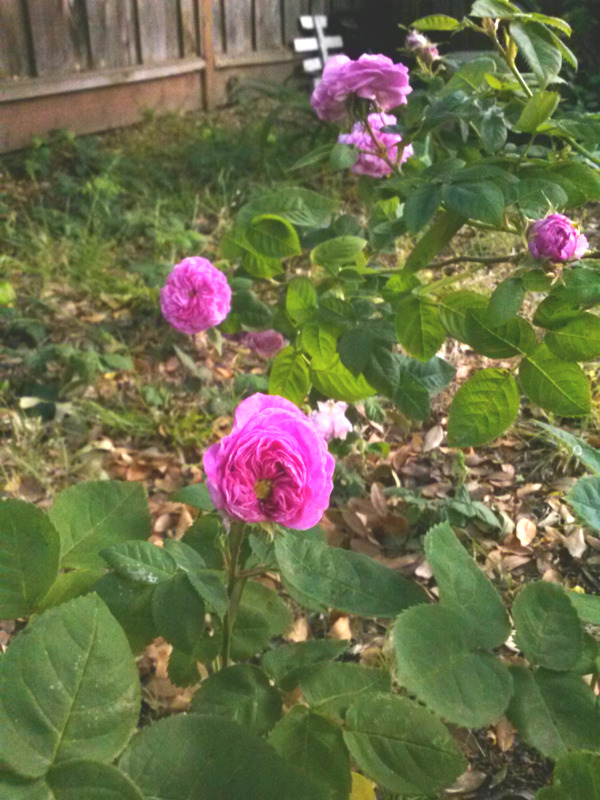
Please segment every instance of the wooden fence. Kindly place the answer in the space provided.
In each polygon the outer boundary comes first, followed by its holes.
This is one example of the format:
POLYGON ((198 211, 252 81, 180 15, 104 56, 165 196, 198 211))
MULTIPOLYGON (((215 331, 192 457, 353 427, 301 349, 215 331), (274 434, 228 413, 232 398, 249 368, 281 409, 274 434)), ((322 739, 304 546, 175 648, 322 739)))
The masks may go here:
POLYGON ((304 13, 330 13, 334 0, 0 0, 0 152, 28 146, 33 135, 42 134, 53 128, 66 127, 80 134, 137 122, 148 107, 161 111, 211 107, 225 96, 227 83, 233 77, 252 75, 281 79, 291 72, 296 60, 290 44, 297 31, 297 17, 304 13))

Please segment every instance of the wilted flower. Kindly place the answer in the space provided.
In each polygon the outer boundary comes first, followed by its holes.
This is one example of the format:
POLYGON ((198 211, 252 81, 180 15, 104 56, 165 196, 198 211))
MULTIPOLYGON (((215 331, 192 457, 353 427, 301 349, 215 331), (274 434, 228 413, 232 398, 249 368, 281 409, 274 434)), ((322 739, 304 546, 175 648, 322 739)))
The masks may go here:
POLYGON ((207 477, 207 485, 216 507, 233 519, 248 522, 274 521, 291 528, 305 530, 317 524, 328 505, 333 483, 334 459, 328 452, 325 440, 316 430, 309 418, 292 403, 284 398, 257 393, 243 401, 236 409, 233 431, 206 451, 203 462, 207 477))
POLYGON ((160 302, 163 315, 171 326, 186 334, 195 334, 219 324, 228 316, 231 304, 231 291, 225 275, 203 257, 189 257, 177 264, 170 273, 160 295, 160 302))
POLYGON ((266 358, 270 358, 274 356, 286 345, 287 341, 278 331, 271 329, 266 331, 250 332, 244 334, 241 338, 241 343, 258 354, 260 356, 266 358))
POLYGON ((335 121, 343 118, 346 113, 348 99, 351 95, 372 101, 379 110, 387 111, 407 102, 406 97, 412 90, 409 84, 408 68, 400 63, 395 63, 389 58, 381 54, 364 54, 357 60, 352 60, 344 55, 335 55, 327 61, 324 68, 321 81, 315 89, 311 98, 311 103, 320 120, 335 121))
POLYGON ((439 52, 436 46, 425 36, 417 31, 413 30, 406 36, 405 42, 405 46, 426 64, 430 64, 439 58, 439 52))
POLYGON ((565 261, 575 258, 580 258, 588 249, 588 239, 580 233, 574 223, 566 216, 559 214, 550 214, 545 218, 534 222, 530 228, 527 236, 529 249, 534 258, 545 259, 553 261, 565 261))
POLYGON ((347 435, 353 428, 352 424, 345 415, 348 405, 346 402, 329 400, 325 402, 317 402, 318 410, 311 411, 309 417, 319 432, 329 441, 334 438, 345 440, 347 435))
MULTIPOLYGON (((396 124, 397 120, 393 115, 381 113, 373 113, 367 117, 368 127, 362 122, 355 123, 349 134, 341 134, 338 138, 338 142, 349 145, 354 145, 359 151, 358 157, 351 169, 355 174, 363 174, 378 178, 391 174, 393 170, 393 166, 398 160, 398 145, 401 141, 401 135, 393 133, 385 133, 381 129, 387 126, 396 124)), ((413 153, 412 145, 407 145, 403 150, 399 161, 403 164, 413 153)))

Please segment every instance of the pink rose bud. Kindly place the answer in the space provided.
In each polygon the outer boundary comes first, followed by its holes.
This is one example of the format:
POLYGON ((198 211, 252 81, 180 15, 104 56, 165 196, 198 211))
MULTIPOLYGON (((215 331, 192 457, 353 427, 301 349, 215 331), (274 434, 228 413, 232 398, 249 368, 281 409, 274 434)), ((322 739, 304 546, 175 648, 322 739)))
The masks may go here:
POLYGON ((257 393, 241 402, 235 413, 235 422, 231 433, 206 451, 203 461, 209 491, 216 507, 233 519, 250 523, 272 521, 294 529, 305 530, 317 524, 328 506, 333 484, 334 459, 328 452, 325 440, 315 429, 309 418, 292 403, 284 398, 257 393))
POLYGON ((372 55, 364 54, 357 60, 351 60, 345 55, 334 56, 326 62, 320 82, 315 89, 311 98, 311 103, 318 117, 327 121, 336 121, 344 117, 346 113, 348 99, 351 95, 372 101, 379 110, 387 111, 407 102, 406 97, 412 90, 409 84, 408 68, 400 63, 395 63, 388 57, 380 54, 372 55))
POLYGON ((534 258, 556 261, 566 261, 579 258, 588 251, 588 239, 580 233, 572 221, 566 216, 559 214, 551 214, 545 218, 534 222, 529 229, 527 236, 529 249, 534 258))
MULTIPOLYGON (((357 174, 363 174, 377 178, 391 174, 393 170, 392 164, 398 163, 398 144, 402 141, 399 134, 381 132, 383 127, 396 124, 397 120, 393 115, 381 113, 373 113, 368 116, 369 131, 364 123, 360 122, 355 123, 349 134, 341 134, 338 138, 339 143, 355 146, 359 152, 357 160, 350 170, 357 174)), ((407 145, 402 152, 399 163, 405 162, 413 153, 412 145, 407 145)))
POLYGON ((345 415, 348 405, 346 402, 336 402, 332 400, 324 402, 317 402, 318 410, 312 410, 309 416, 318 431, 328 441, 334 438, 345 440, 348 433, 353 430, 352 424, 345 415))
POLYGON ((231 305, 231 291, 225 275, 203 257, 189 257, 177 264, 170 273, 160 295, 160 303, 163 316, 172 327, 186 334, 194 334, 220 324, 227 316, 231 305))
POLYGON ((287 344, 287 340, 278 331, 272 330, 245 333, 242 337, 241 342, 242 344, 255 352, 260 356, 264 358, 270 358, 274 356, 287 344))

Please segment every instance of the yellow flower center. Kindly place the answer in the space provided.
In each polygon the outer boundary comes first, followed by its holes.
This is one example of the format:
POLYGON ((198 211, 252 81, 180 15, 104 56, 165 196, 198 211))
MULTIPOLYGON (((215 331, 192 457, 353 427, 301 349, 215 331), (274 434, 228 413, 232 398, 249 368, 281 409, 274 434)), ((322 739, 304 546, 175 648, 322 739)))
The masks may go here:
POLYGON ((259 480, 254 484, 254 490, 256 495, 258 499, 262 500, 266 500, 270 496, 272 489, 272 481, 265 479, 259 480))

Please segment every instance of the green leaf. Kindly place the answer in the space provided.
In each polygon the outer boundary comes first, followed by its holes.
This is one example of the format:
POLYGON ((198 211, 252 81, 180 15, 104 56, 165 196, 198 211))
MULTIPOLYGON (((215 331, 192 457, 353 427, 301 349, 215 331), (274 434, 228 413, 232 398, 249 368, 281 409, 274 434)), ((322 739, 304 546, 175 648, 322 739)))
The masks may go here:
POLYGON ((520 363, 519 378, 523 391, 532 402, 542 408, 562 416, 571 417, 585 416, 591 409, 591 396, 589 384, 583 370, 577 364, 560 361, 543 342, 520 363))
POLYGON ((478 371, 463 384, 455 394, 451 404, 448 422, 448 445, 457 447, 478 446, 493 440, 503 433, 512 423, 516 417, 519 406, 519 393, 514 377, 506 370, 491 368, 478 371))
POLYGON ((491 654, 475 650, 468 627, 468 618, 454 609, 441 606, 423 605, 405 611, 395 623, 393 632, 398 682, 447 721, 466 727, 480 727, 492 724, 500 718, 506 709, 512 692, 512 682, 507 667, 491 654))
POLYGON ((500 596, 494 587, 457 539, 450 525, 446 522, 431 529, 425 537, 425 552, 437 582, 442 606, 460 611, 468 621, 467 631, 473 645, 485 649, 492 649, 503 644, 509 636, 511 628, 508 616, 500 596))
POLYGON ((285 303, 287 313, 294 324, 297 325, 305 322, 315 315, 317 307, 317 296, 313 285, 310 279, 306 277, 298 277, 291 280, 288 284, 285 303))
POLYGON ((581 313, 569 320, 562 326, 546 334, 544 341, 547 346, 555 356, 564 361, 587 361, 600 357, 600 318, 590 313, 581 313))
POLYGON ((57 496, 49 512, 50 519, 59 533, 61 542, 61 567, 103 567, 104 563, 98 552, 116 543, 134 539, 147 539, 151 533, 151 520, 144 488, 141 483, 112 481, 92 481, 70 487, 57 496))
POLYGON ((306 358, 303 354, 295 350, 292 346, 288 346, 279 352, 273 362, 269 379, 269 394, 282 396, 299 406, 303 402, 310 387, 309 369, 306 358))
POLYGON ((354 700, 362 694, 376 692, 391 692, 392 684, 391 675, 385 670, 366 667, 357 664, 333 662, 324 662, 314 666, 300 677, 301 690, 309 705, 318 712, 343 719, 348 708, 354 700))
POLYGON ((262 656, 261 664, 267 673, 285 692, 289 692, 297 686, 301 676, 316 663, 333 659, 345 651, 349 647, 349 642, 323 639, 316 639, 303 642, 280 645, 262 656))
POLYGON ((397 384, 392 394, 392 398, 399 411, 411 419, 426 421, 430 413, 430 407, 429 392, 426 386, 410 372, 402 369, 400 364, 400 370, 397 384))
POLYGON ((553 786, 541 789, 536 796, 536 800, 600 800, 600 757, 597 753, 585 752, 578 752, 562 756, 555 766, 553 777, 553 786))
POLYGON ((178 490, 170 499, 173 502, 183 503, 197 509, 205 511, 214 511, 214 503, 206 484, 195 483, 178 490))
POLYGON ((526 133, 536 133, 542 124, 551 117, 558 105, 560 98, 559 92, 542 91, 538 91, 528 100, 517 122, 514 127, 515 130, 526 133))
POLYGON ((305 774, 298 773, 289 765, 264 741, 235 722, 224 718, 197 714, 172 716, 145 727, 134 737, 119 763, 119 768, 137 784, 145 797, 154 800, 180 800, 186 798, 267 800, 327 800, 327 793, 318 786, 305 774))
POLYGON ((425 362, 406 357, 400 356, 399 361, 401 372, 409 373, 423 385, 431 396, 434 396, 444 389, 454 378, 456 374, 455 368, 445 360, 436 356, 425 362))
POLYGON ((238 213, 236 222, 243 227, 248 226, 257 215, 266 214, 274 214, 285 219, 293 225, 302 227, 315 228, 326 227, 337 207, 336 201, 330 198, 322 196, 308 189, 295 186, 280 186, 276 190, 258 197, 242 207, 238 213))
POLYGON ((95 591, 107 605, 110 611, 118 621, 126 635, 133 652, 138 653, 158 636, 153 620, 151 604, 155 586, 136 584, 113 573, 104 575, 94 586, 95 591))
POLYGON ((131 541, 115 545, 101 552, 102 559, 121 576, 134 582, 153 585, 169 579, 177 570, 177 562, 162 548, 157 546, 150 542, 131 541))
POLYGON ((331 547, 326 544, 308 540, 299 534, 278 535, 275 541, 275 552, 284 585, 293 597, 299 597, 304 605, 316 610, 331 607, 339 610, 366 616, 393 617, 409 606, 426 600, 422 590, 416 585, 370 558, 353 552, 331 547))
POLYGON ((410 193, 405 203, 404 210, 404 218, 409 231, 414 234, 419 233, 431 220, 435 214, 441 202, 441 189, 437 184, 431 183, 423 183, 410 193))
POLYGON ((521 590, 514 603, 512 613, 516 630, 515 641, 530 662, 536 665, 558 671, 566 671, 572 669, 581 656, 583 631, 575 610, 561 586, 543 581, 537 581, 527 585, 521 590))
POLYGON ((494 359, 508 358, 529 353, 535 346, 537 340, 533 329, 522 317, 513 317, 498 326, 492 324, 487 310, 469 309, 466 313, 466 330, 469 343, 478 353, 494 359))
POLYGON ((300 344, 303 350, 307 352, 310 356, 323 361, 335 359, 336 353, 336 337, 324 324, 316 320, 310 320, 303 324, 300 333, 300 344))
POLYGON ((502 19, 509 19, 521 12, 521 9, 506 0, 476 0, 469 13, 470 16, 481 17, 486 17, 502 19))
POLYGON ((247 290, 243 290, 235 292, 232 303, 232 310, 238 314, 241 323, 251 328, 268 328, 272 323, 272 310, 265 304, 258 300, 254 292, 247 290))
POLYGON ((365 258, 361 255, 367 243, 366 239, 356 236, 345 235, 333 238, 325 241, 315 247, 310 254, 311 263, 324 267, 325 269, 338 268, 363 263, 365 258))
POLYGON ((445 295, 439 300, 438 309, 441 323, 448 333, 459 341, 470 344, 467 329, 467 310, 486 309, 488 301, 484 296, 471 291, 459 290, 445 295))
POLYGON ((215 570, 205 569, 200 570, 196 569, 191 569, 187 571, 187 576, 191 584, 199 596, 206 602, 209 611, 216 612, 221 618, 225 614, 228 604, 228 599, 223 579, 223 573, 215 570))
POLYGON ((508 129, 506 121, 504 117, 501 113, 490 112, 485 114, 482 120, 480 129, 482 141, 486 152, 491 153, 495 153, 502 149, 507 141, 508 129))
POLYGON ((350 403, 358 401, 375 394, 375 390, 362 375, 355 377, 342 363, 337 355, 333 360, 313 357, 309 372, 309 377, 316 389, 326 397, 336 400, 343 400, 350 403))
POLYGON ((75 569, 59 573, 59 574, 47 593, 37 605, 36 610, 38 613, 60 604, 66 602, 89 592, 97 581, 105 574, 105 569, 75 569))
POLYGON ((445 338, 446 332, 440 321, 437 306, 429 301, 416 295, 409 295, 399 301, 396 307, 396 330, 399 342, 410 355, 422 361, 427 361, 433 357, 439 349, 445 338))
POLYGON ((547 757, 557 759, 569 750, 586 749, 597 750, 600 739, 600 715, 593 692, 580 676, 570 673, 559 673, 541 668, 534 672, 522 666, 513 665, 510 669, 514 684, 514 693, 506 714, 523 739, 547 757))
POLYGON ((600 475, 600 451, 590 445, 582 439, 575 436, 563 430, 537 420, 534 423, 539 426, 557 440, 566 446, 571 454, 574 456, 591 471, 600 475))
POLYGON ((257 582, 251 580, 245 585, 233 631, 231 647, 233 657, 239 660, 251 658, 268 647, 269 640, 288 631, 293 621, 293 615, 287 604, 280 598, 276 592, 257 582))
MULTIPOLYGON (((248 237, 246 230, 237 227, 226 233, 221 243, 221 253, 223 257, 232 260, 241 259, 242 265, 248 274, 256 278, 269 278, 283 272, 280 258, 266 256, 253 247, 248 237)), ((265 242, 265 247, 271 244, 271 240, 264 236, 265 242)), ((234 311, 237 299, 234 294, 234 311)), ((257 233, 256 240, 260 239, 257 233)))
POLYGON ((198 518, 186 532, 181 540, 181 544, 191 547, 201 558, 207 569, 222 570, 224 566, 224 562, 221 541, 225 533, 222 518, 217 514, 204 514, 198 518))
POLYGON ((438 31, 442 30, 446 31, 455 30, 460 30, 463 26, 458 20, 446 15, 430 15, 418 19, 411 23, 411 27, 420 30, 434 30, 438 31))
POLYGON ((263 214, 254 217, 246 232, 247 237, 250 243, 260 255, 270 258, 283 258, 302 253, 297 233, 291 223, 282 217, 274 214, 263 214))
POLYGON ((356 162, 359 154, 355 147, 339 143, 333 146, 330 153, 329 162, 332 169, 337 170, 347 169, 353 166, 356 162))
POLYGON ((592 477, 580 478, 568 494, 567 498, 570 504, 579 516, 587 525, 596 530, 600 530, 600 477, 596 476, 592 477))
POLYGON ((50 789, 46 781, 42 779, 33 781, 21 778, 11 773, 6 773, 0 770, 0 790, 3 800, 57 800, 56 796, 50 789))
POLYGON ((503 225, 504 195, 501 189, 495 184, 488 181, 482 181, 477 183, 462 182, 443 186, 442 191, 442 198, 449 209, 456 213, 474 220, 481 221, 499 227, 503 225))
POLYGON ((467 221, 463 214, 449 210, 441 214, 431 225, 418 241, 406 260, 403 268, 410 274, 429 266, 434 257, 438 255, 463 225, 467 221))
POLYGON ((466 761, 458 746, 442 722, 427 710, 406 698, 395 695, 369 693, 358 697, 348 710, 344 732, 344 738, 352 756, 363 771, 383 788, 403 796, 431 795, 450 785, 466 769, 466 761))
POLYGON ((551 35, 543 25, 537 22, 510 22, 510 34, 517 45, 521 54, 543 87, 555 78, 560 71, 562 63, 562 56, 551 35))
POLYGON ((31 614, 51 587, 58 575, 60 547, 59 535, 46 514, 32 504, 17 499, 7 499, 0 502, 0 618, 11 619, 31 614))
POLYGON ((109 762, 118 755, 137 725, 140 703, 140 690, 137 669, 124 633, 97 595, 88 595, 47 611, 28 627, 27 632, 16 637, 3 659, 0 674, 0 762, 19 774, 31 778, 41 777, 52 764, 74 758, 88 758, 109 762))
POLYGON ((349 757, 340 726, 300 705, 295 705, 275 727, 268 739, 270 745, 285 759, 296 768, 327 789, 330 800, 348 800, 352 782, 349 757))
POLYGON ((583 594, 573 591, 568 591, 567 595, 570 601, 576 610, 579 617, 582 622, 591 624, 596 626, 600 626, 600 596, 583 594))
POLYGON ((593 199, 600 199, 600 177, 597 170, 585 164, 578 162, 568 162, 564 164, 559 162, 553 169, 552 174, 556 174, 562 180, 568 181, 569 187, 567 190, 570 205, 580 205, 593 199), (576 192, 572 196, 572 190, 576 192))
POLYGON ((303 169, 307 167, 325 160, 330 156, 332 149, 332 145, 328 143, 315 148, 305 155, 301 157, 285 170, 288 172, 294 171, 299 169, 303 169))
MULTIPOLYGON (((371 351, 374 343, 373 339, 367 330, 363 326, 352 328, 345 332, 338 341, 337 346, 340 358, 344 366, 349 369, 354 376, 359 376, 364 370, 371 358, 371 351)), ((380 390, 378 386, 373 384, 376 389, 380 390)))
POLYGON ((228 667, 214 674, 202 683, 200 689, 193 697, 191 710, 198 713, 225 717, 239 723, 247 729, 259 735, 267 733, 281 716, 282 704, 279 692, 271 686, 266 674, 256 666, 249 664, 237 664, 228 667))
POLYGON ((563 187, 550 179, 532 178, 522 178, 517 187, 517 203, 525 215, 535 218, 543 218, 549 210, 564 207, 568 204, 568 197, 563 187))
POLYGON ((125 775, 112 765, 79 759, 62 763, 53 767, 48 774, 47 779, 56 800, 143 800, 142 795, 137 787, 125 775))
POLYGON ((487 322, 493 326, 498 326, 507 322, 517 314, 520 309, 526 294, 525 284, 522 278, 511 276, 497 285, 491 296, 485 315, 487 322))
POLYGON ((205 629, 205 606, 202 599, 195 590, 186 575, 182 573, 178 573, 169 580, 158 584, 155 589, 152 598, 152 613, 156 630, 160 636, 164 637, 174 647, 188 654, 193 654, 198 641, 202 639, 205 629))

